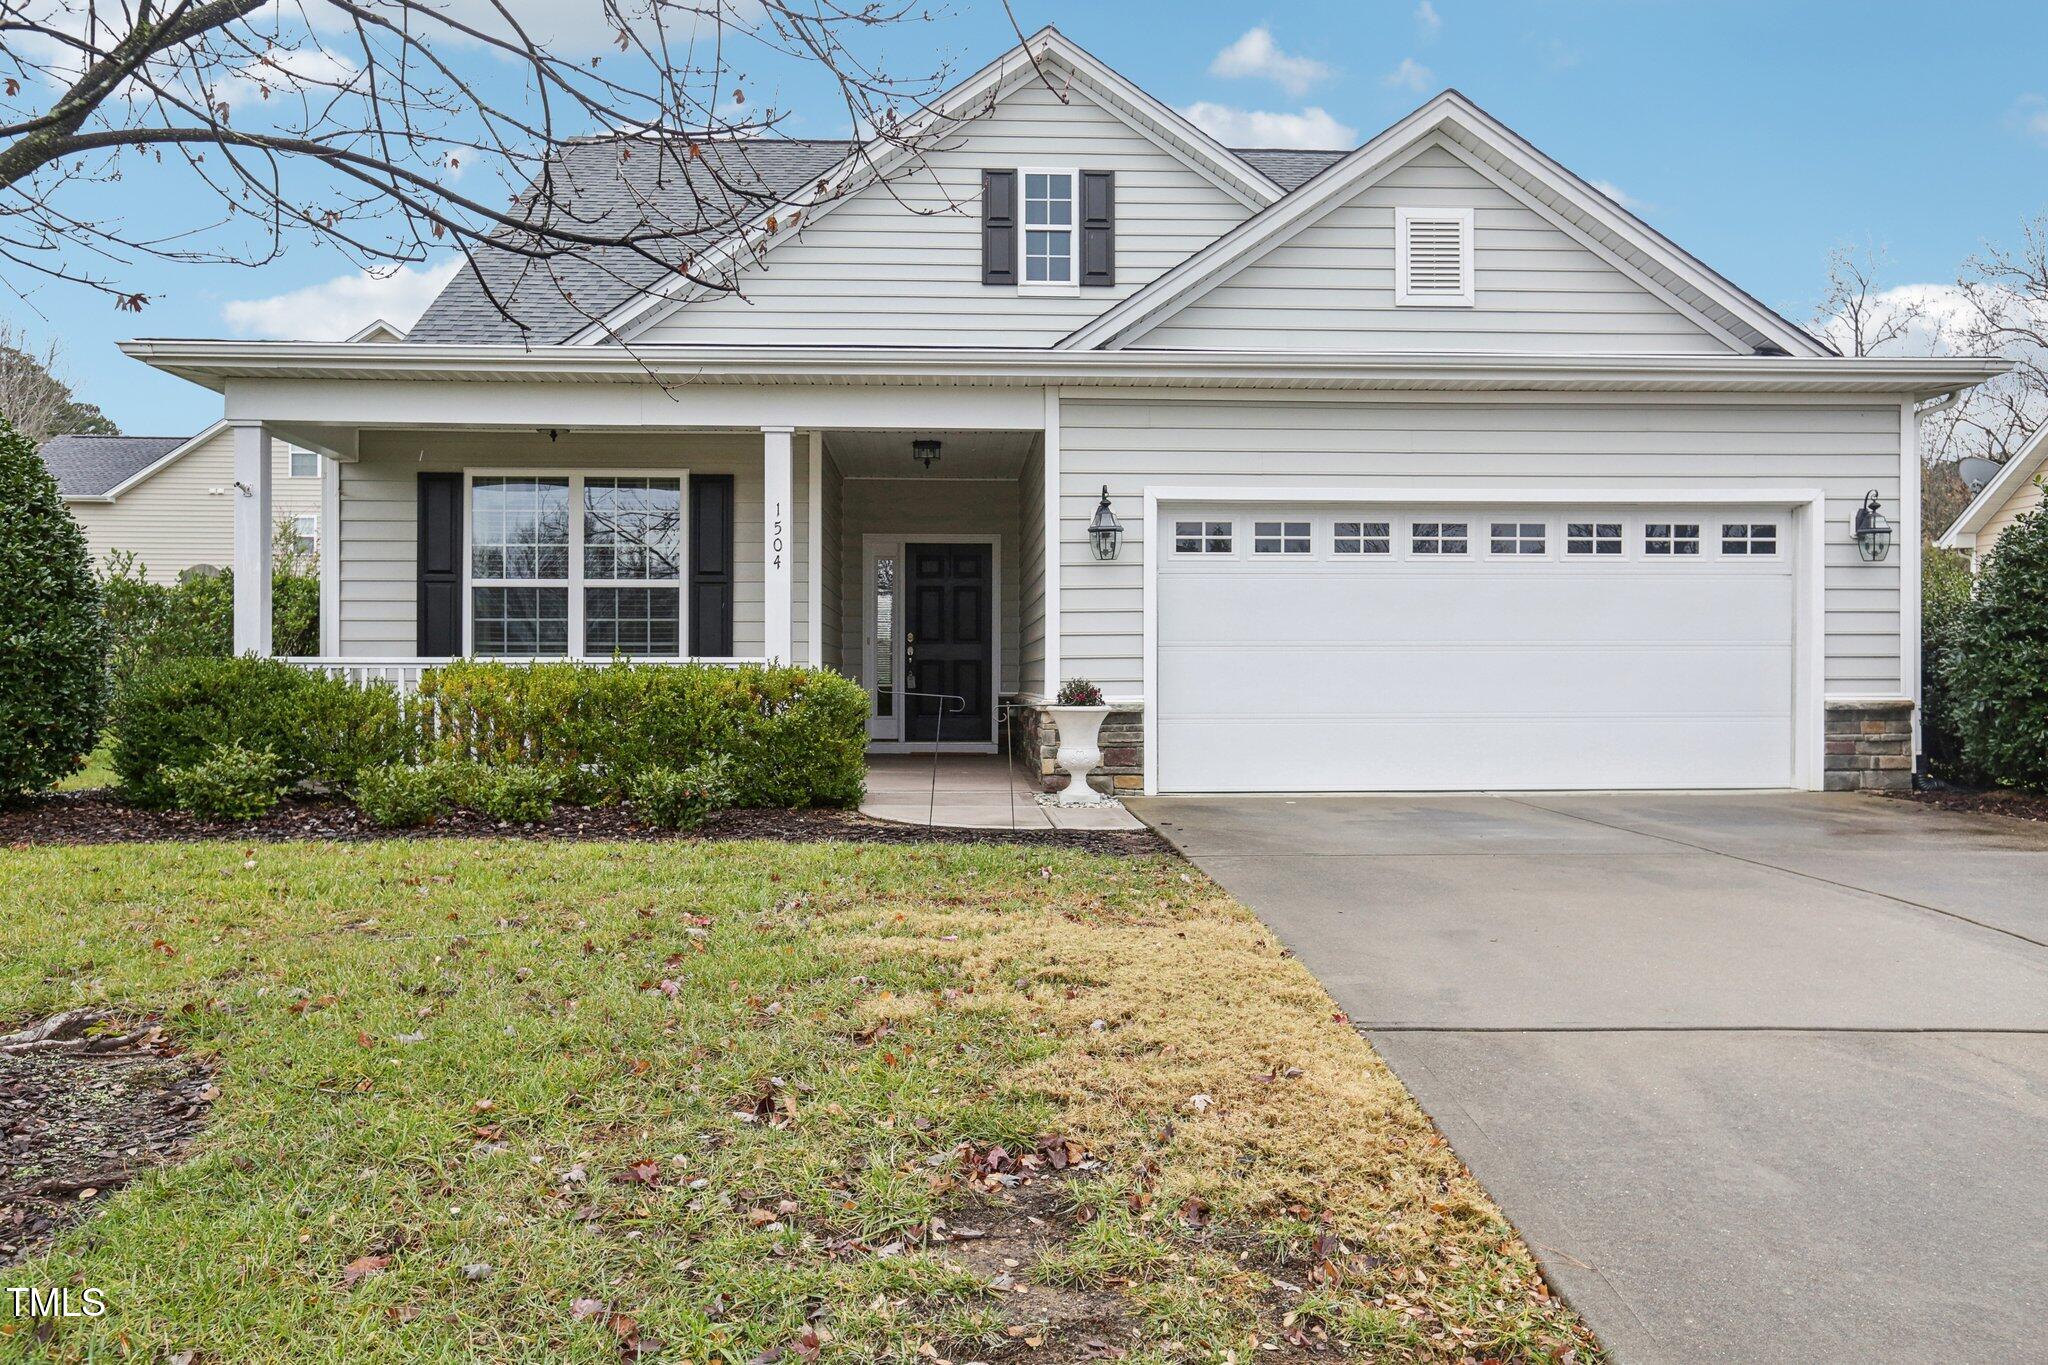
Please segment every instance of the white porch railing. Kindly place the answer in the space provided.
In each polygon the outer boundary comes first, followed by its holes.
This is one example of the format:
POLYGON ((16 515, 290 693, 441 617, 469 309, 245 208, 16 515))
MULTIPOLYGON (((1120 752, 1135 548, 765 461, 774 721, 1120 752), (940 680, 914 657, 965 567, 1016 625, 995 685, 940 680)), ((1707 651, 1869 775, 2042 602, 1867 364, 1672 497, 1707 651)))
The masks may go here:
MULTIPOLYGON (((451 658, 396 656, 333 656, 327 657, 295 656, 282 658, 282 662, 362 686, 386 683, 405 696, 417 691, 422 671, 461 661, 451 658)), ((667 667, 690 665, 733 667, 767 664, 766 658, 744 657, 720 657, 712 658, 633 658, 625 661, 634 666, 667 667)), ((509 658, 489 661, 518 666, 542 663, 570 662, 585 667, 608 667, 611 659, 578 659, 574 660, 509 658)))

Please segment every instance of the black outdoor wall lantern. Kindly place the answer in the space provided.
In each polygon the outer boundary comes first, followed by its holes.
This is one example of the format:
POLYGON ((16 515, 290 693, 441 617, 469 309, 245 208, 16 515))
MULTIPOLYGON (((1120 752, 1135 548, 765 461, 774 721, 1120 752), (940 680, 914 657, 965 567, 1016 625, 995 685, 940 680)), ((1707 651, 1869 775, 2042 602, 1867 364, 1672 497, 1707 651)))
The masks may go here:
POLYGON ((922 463, 923 466, 928 472, 941 455, 942 443, 934 439, 919 439, 912 442, 913 457, 922 463))
POLYGON ((1865 502, 1857 511, 1854 524, 1854 534, 1862 559, 1872 562, 1881 561, 1887 557, 1892 541, 1892 526, 1880 511, 1880 501, 1876 489, 1867 492, 1865 502))
POLYGON ((1101 561, 1113 561, 1119 553, 1123 532, 1122 526, 1114 514, 1105 484, 1089 528, 1089 538, 1095 558, 1101 561))

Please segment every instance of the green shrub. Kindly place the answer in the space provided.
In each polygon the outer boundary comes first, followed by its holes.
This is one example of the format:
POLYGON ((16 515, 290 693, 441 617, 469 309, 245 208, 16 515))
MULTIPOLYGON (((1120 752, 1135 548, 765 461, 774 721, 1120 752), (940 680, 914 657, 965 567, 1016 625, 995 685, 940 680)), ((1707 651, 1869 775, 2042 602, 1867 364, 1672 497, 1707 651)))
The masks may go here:
POLYGON ((74 771, 96 744, 106 702, 105 629, 83 534, 65 506, 35 446, 0 416, 0 800, 41 789, 74 771))
POLYGON ((256 818, 275 808, 287 783, 276 755, 267 749, 250 749, 235 741, 213 745, 205 757, 195 763, 167 770, 162 776, 180 810, 214 820, 243 820, 256 818))
POLYGON ((732 804, 731 760, 717 755, 680 770, 658 765, 641 770, 629 783, 629 796, 636 815, 648 823, 675 829, 690 829, 699 826, 712 813, 732 804))
POLYGON ((454 764, 435 762, 424 764, 387 763, 363 768, 355 776, 352 790, 355 802, 374 823, 384 828, 408 828, 428 824, 461 802, 462 778, 454 764))
POLYGON ((216 742, 231 741, 272 752, 286 785, 308 778, 346 783, 362 768, 406 757, 415 733, 395 691, 387 686, 363 688, 275 660, 241 659, 173 659, 157 663, 124 682, 113 709, 113 765, 129 795, 143 804, 166 804, 173 798, 164 774, 199 762, 216 742))
POLYGON ((421 681, 421 704, 439 753, 492 766, 530 765, 555 773, 564 793, 582 801, 623 796, 636 773, 658 766, 681 770, 709 756, 729 759, 734 804, 764 808, 856 805, 864 786, 867 701, 859 686, 831 672, 779 667, 514 665, 466 662, 428 671, 421 681))
MULTIPOLYGON (((151 581, 147 567, 130 551, 111 553, 99 578, 109 639, 108 666, 115 688, 139 672, 172 658, 228 658, 233 652, 233 571, 188 571, 175 582, 151 581)), ((312 559, 284 538, 282 527, 272 575, 273 653, 280 656, 305 656, 319 653, 319 582, 312 559)))
POLYGON ((1958 614, 1941 670, 1944 714, 1959 739, 1963 763, 1992 782, 2009 787, 2048 789, 2048 509, 2037 509, 2017 519, 2000 536, 1974 592, 1958 614))
POLYGON ((462 803, 500 821, 525 823, 546 820, 553 815, 562 784, 559 774, 543 768, 526 766, 501 766, 478 769, 465 783, 462 803))
POLYGON ((1957 650, 1960 627, 1975 584, 1965 554, 1929 548, 1924 554, 1922 585, 1922 750, 1934 774, 1955 781, 1971 781, 1975 777, 1964 760, 1952 700, 1946 682, 1946 671, 1957 650))

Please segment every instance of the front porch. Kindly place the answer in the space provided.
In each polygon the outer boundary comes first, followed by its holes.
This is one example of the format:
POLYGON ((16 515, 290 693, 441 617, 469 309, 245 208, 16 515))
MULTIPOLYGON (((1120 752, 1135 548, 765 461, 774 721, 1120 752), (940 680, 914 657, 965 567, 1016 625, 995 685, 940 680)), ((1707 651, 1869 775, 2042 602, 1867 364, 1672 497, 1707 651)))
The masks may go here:
MULTIPOLYGON (((1056 582, 1061 500, 1047 484, 1047 431, 963 426, 619 430, 435 424, 393 427, 257 421, 237 423, 236 648, 268 655, 271 496, 266 455, 273 435, 322 450, 321 654, 291 661, 357 682, 416 688, 423 670, 459 658, 642 665, 788 663, 840 671, 870 693, 869 736, 873 755, 1013 753, 1035 793, 1051 777, 1047 723, 1048 586, 1056 582)), ((1100 785, 1130 788, 1137 770, 1113 755, 1100 785)), ((979 800, 949 774, 966 806, 979 800)))
POLYGON ((1120 805, 1066 808, 1038 802, 1045 784, 1014 755, 914 754, 870 754, 867 795, 860 808, 862 814, 891 822, 942 828, 1034 830, 1139 830, 1145 826, 1120 805))

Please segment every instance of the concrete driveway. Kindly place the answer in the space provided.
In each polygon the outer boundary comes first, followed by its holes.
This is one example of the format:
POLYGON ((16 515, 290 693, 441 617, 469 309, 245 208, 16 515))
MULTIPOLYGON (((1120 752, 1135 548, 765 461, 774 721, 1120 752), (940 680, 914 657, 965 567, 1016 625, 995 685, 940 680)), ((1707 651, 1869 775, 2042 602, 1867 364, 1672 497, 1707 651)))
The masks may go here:
POLYGON ((2048 829, 1868 797, 1795 794, 1625 795, 1158 799, 1128 804, 1266 921, 1326 983, 1526 1236, 1557 1283, 1621 1361, 2048 1361, 2048 829))

